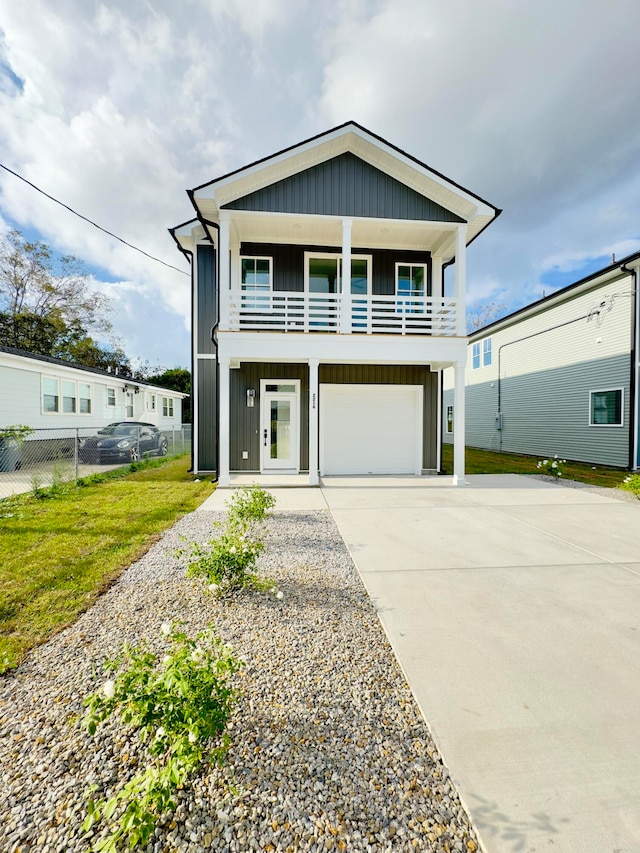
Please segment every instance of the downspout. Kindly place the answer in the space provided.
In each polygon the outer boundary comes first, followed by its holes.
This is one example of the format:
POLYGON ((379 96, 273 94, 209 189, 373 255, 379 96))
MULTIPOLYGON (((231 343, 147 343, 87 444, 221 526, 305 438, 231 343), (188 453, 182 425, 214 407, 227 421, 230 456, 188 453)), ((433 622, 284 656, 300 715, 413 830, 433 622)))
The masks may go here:
MULTIPOLYGON (((216 412, 215 427, 216 449, 215 459, 216 469, 215 476, 212 482, 217 482, 219 477, 220 459, 220 436, 219 421, 220 399, 219 351, 217 335, 218 331, 220 311, 220 263, 219 238, 215 245, 216 257, 216 317, 210 333, 211 340, 215 349, 216 398, 216 412)), ((202 220, 206 225, 213 227, 219 232, 219 225, 209 220, 202 220)))
POLYGON ((192 435, 190 456, 191 462, 188 473, 194 472, 194 452, 193 429, 193 424, 195 407, 194 402, 194 392, 195 360, 194 355, 195 343, 194 339, 195 335, 193 328, 194 306, 194 262, 195 260, 193 252, 189 250, 184 250, 185 256, 188 256, 191 268, 191 307, 192 329, 191 354, 191 385, 190 400, 191 422, 191 435, 192 435))
POLYGON ((630 394, 632 402, 630 407, 629 470, 638 471, 639 427, 638 421, 640 400, 640 378, 638 374, 640 366, 640 354, 639 350, 640 338, 640 302, 638 290, 640 276, 637 265, 630 269, 625 266, 620 267, 622 271, 633 275, 633 315, 632 336, 630 358, 630 394))

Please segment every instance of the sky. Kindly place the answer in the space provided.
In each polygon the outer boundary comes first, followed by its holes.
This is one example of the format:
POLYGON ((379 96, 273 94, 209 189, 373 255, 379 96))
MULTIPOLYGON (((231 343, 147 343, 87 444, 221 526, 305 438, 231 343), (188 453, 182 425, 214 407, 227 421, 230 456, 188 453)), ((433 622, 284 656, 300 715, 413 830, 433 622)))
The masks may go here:
POLYGON ((352 119, 504 211, 467 252, 467 291, 470 308, 498 302, 513 311, 640 248, 640 4, 635 0, 329 0, 113 0, 103 3, 92 0, 0 0, 0 162, 114 234, 179 269, 173 270, 134 251, 61 208, 4 170, 0 170, 0 233, 12 227, 86 263, 94 287, 113 299, 112 321, 128 355, 161 367, 189 366, 189 268, 166 229, 194 217, 186 190, 352 119))

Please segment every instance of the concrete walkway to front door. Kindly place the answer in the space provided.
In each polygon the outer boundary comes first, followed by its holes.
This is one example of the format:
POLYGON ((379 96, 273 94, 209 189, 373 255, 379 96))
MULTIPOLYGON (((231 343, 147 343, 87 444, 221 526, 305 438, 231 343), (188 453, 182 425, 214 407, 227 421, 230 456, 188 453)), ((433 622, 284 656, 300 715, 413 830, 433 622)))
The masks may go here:
POLYGON ((453 488, 446 478, 334 478, 323 481, 323 493, 373 601, 409 683, 488 853, 551 850, 564 853, 640 850, 640 507, 599 494, 516 475, 469 476, 466 488, 453 488))

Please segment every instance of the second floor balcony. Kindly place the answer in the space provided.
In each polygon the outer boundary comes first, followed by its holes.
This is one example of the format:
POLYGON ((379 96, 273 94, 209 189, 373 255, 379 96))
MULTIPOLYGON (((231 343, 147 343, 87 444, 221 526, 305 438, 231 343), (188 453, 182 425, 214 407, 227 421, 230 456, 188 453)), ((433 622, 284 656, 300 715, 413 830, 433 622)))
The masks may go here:
POLYGON ((220 329, 224 331, 262 331, 292 333, 299 332, 310 333, 420 335, 443 336, 455 336, 459 334, 458 300, 453 297, 427 297, 415 295, 377 295, 280 291, 228 290, 228 304, 221 304, 220 329))

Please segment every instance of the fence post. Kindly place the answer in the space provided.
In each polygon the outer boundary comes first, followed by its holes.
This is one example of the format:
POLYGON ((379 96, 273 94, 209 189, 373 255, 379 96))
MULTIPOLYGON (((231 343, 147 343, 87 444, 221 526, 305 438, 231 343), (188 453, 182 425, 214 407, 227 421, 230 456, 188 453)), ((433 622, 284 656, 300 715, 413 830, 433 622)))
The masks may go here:
POLYGON ((74 454, 74 459, 75 479, 77 482, 79 474, 79 456, 78 452, 79 444, 79 428, 75 428, 74 454))

